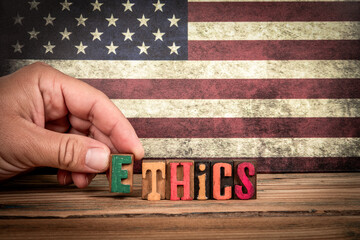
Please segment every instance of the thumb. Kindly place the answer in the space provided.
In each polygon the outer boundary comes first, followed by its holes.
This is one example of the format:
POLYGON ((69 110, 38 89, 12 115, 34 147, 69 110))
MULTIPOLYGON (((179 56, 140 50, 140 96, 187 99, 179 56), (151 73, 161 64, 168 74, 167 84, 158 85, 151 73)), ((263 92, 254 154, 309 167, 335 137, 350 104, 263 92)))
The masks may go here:
POLYGON ((73 172, 95 173, 107 171, 109 164, 109 160, 110 150, 106 145, 98 141, 88 137, 74 134, 66 134, 55 132, 36 126, 33 133, 31 135, 34 140, 32 142, 32 151, 27 151, 28 158, 33 165, 32 167, 45 166, 57 168, 73 172))

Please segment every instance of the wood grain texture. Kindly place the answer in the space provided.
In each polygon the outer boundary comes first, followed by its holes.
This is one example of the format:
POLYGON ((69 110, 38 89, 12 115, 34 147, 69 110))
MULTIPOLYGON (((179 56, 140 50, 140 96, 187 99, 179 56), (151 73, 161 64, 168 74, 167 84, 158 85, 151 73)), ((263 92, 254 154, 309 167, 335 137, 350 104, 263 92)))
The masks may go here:
POLYGON ((59 186, 55 175, 46 175, 24 176, 0 184, 0 239, 20 239, 29 238, 44 239, 55 238, 102 239, 122 237, 126 239, 130 238, 171 239, 181 238, 185 239, 232 238, 258 238, 277 239, 281 238, 304 239, 360 239, 360 173, 309 173, 307 174, 258 174, 258 199, 251 201, 228 200, 224 201, 185 201, 177 202, 165 200, 159 201, 145 201, 141 199, 141 175, 134 175, 134 192, 129 196, 114 196, 107 191, 108 183, 105 175, 98 175, 87 189, 78 189, 74 186, 59 186), (246 230, 239 231, 239 224, 246 230))
POLYGON ((165 160, 147 160, 142 162, 142 199, 146 199, 152 201, 158 200, 165 199, 165 194, 166 172, 166 167, 165 160))
POLYGON ((108 192, 108 182, 106 176, 102 174, 98 175, 86 189, 77 189, 74 185, 66 186, 59 186, 55 175, 23 176, 1 184, 0 191, 0 218, 61 218, 115 216, 149 216, 153 215, 176 216, 180 215, 185 216, 221 214, 231 216, 242 215, 249 216, 332 216, 360 214, 360 173, 309 173, 307 174, 258 174, 258 184, 257 199, 253 201, 242 201, 236 200, 216 201, 212 200, 204 201, 184 201, 180 203, 165 200, 153 202, 141 200, 141 175, 134 174, 134 192, 128 196, 121 196, 113 195, 108 192))
POLYGON ((329 216, 313 217, 308 217, 236 217, 197 217, 193 218, 185 217, 148 217, 126 218, 99 218, 61 219, 27 219, 25 226, 22 221, 10 219, 0 220, 0 239, 22 239, 26 238, 47 239, 146 239, 337 239, 358 239, 360 236, 360 216, 347 216, 333 217, 329 216), (46 231, 44 231, 46 225, 46 231))

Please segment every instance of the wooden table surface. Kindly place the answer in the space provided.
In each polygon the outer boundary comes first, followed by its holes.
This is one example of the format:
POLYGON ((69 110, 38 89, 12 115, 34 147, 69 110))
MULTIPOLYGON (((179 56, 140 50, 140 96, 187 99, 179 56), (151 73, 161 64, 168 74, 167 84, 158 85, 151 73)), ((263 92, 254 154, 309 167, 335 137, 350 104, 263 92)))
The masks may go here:
POLYGON ((360 239, 360 173, 310 173, 306 174, 258 174, 258 200, 198 201, 171 201, 165 200, 153 202, 141 200, 141 175, 135 175, 134 195, 127 197, 121 197, 108 193, 108 183, 104 175, 98 175, 87 189, 78 189, 73 186, 61 186, 57 184, 55 175, 39 175, 25 176, 0 184, 0 239, 25 239, 74 238, 99 239, 118 238, 196 239, 255 238, 278 239, 360 239))

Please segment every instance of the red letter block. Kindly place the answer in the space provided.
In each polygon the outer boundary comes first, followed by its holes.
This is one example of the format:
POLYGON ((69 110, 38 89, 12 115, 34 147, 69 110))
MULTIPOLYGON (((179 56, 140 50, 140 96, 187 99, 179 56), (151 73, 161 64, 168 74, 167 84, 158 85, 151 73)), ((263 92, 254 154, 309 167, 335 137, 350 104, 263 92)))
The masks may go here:
POLYGON ((233 162, 215 162, 217 163, 213 163, 212 171, 213 179, 213 199, 220 200, 224 200, 231 199, 232 197, 232 191, 233 179, 232 174, 233 162))
POLYGON ((194 196, 194 161, 188 160, 167 160, 167 178, 166 195, 166 199, 175 200, 193 200, 194 196))
POLYGON ((234 161, 235 169, 236 174, 235 172, 236 177, 234 178, 235 192, 235 198, 243 200, 252 199, 256 199, 256 162, 254 161, 242 161, 238 160, 240 161, 234 161))

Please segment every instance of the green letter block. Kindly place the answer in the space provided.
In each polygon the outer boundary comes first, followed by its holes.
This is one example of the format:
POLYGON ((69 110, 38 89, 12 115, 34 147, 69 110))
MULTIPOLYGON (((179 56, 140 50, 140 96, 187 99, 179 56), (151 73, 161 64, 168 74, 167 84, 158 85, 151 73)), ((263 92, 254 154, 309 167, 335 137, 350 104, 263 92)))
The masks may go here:
POLYGON ((125 193, 130 193, 132 192, 133 180, 133 155, 113 154, 115 155, 111 155, 110 168, 110 192, 122 193, 127 194, 125 193))

